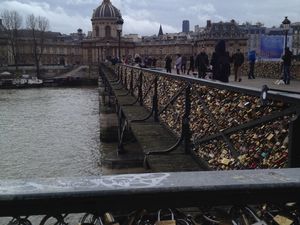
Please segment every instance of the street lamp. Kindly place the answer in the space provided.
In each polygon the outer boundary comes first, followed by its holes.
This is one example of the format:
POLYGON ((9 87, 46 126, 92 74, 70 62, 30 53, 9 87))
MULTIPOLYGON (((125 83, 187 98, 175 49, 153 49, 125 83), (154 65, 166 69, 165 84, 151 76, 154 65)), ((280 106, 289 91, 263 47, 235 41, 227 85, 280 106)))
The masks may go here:
POLYGON ((119 55, 118 53, 119 62, 121 62, 121 37, 122 27, 124 22, 122 18, 120 17, 119 17, 116 23, 117 24, 118 40, 118 51, 119 55))
POLYGON ((109 56, 110 52, 109 51, 110 43, 108 40, 106 43, 106 52, 105 56, 107 60, 109 60, 109 56))
POLYGON ((163 53, 162 55, 163 50, 161 46, 160 49, 160 66, 163 67, 163 53))
POLYGON ((287 48, 287 40, 288 42, 287 37, 290 26, 291 22, 288 18, 287 16, 286 16, 282 23, 283 27, 283 28, 285 31, 285 48, 287 48))

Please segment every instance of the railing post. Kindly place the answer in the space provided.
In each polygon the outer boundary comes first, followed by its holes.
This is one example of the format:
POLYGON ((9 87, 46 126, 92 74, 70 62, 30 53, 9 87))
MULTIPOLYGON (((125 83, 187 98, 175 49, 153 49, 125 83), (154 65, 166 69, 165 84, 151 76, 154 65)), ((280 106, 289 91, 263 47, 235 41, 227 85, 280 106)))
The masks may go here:
POLYGON ((123 130, 122 117, 122 112, 121 107, 118 107, 118 147, 117 151, 118 149, 118 154, 120 154, 124 153, 123 138, 123 133, 122 135, 123 130))
POLYGON ((121 71, 122 69, 120 65, 118 65, 118 71, 117 76, 117 80, 121 79, 120 78, 121 71))
POLYGON ((190 140, 191 136, 190 125, 190 117, 191 107, 190 92, 191 86, 190 84, 186 87, 185 92, 185 110, 182 123, 183 141, 184 145, 185 153, 188 154, 190 150, 190 140))
MULTIPOLYGON (((124 82, 125 89, 128 90, 127 83, 127 73, 125 73, 124 82)), ((132 68, 131 72, 133 70, 132 68)))
POLYGON ((143 82, 143 74, 144 73, 140 72, 139 77, 139 84, 138 93, 138 97, 140 105, 141 106, 143 106, 143 86, 142 88, 143 82))
POLYGON ((159 121, 158 110, 158 77, 156 74, 154 82, 154 88, 153 103, 153 109, 154 121, 157 122, 159 121))
MULTIPOLYGON (((121 84, 123 84, 123 72, 122 70, 121 79, 121 84)), ((125 68, 125 70, 124 74, 128 73, 127 72, 127 68, 125 68)))
POLYGON ((129 88, 131 96, 135 95, 134 94, 134 92, 133 88, 134 90, 133 85, 133 73, 134 73, 132 69, 131 73, 130 82, 130 87, 129 88))
POLYGON ((288 166, 291 168, 295 168, 300 167, 300 150, 299 148, 300 144, 300 140, 299 136, 300 132, 300 114, 297 114, 292 120, 289 127, 289 139, 288 160, 288 166))

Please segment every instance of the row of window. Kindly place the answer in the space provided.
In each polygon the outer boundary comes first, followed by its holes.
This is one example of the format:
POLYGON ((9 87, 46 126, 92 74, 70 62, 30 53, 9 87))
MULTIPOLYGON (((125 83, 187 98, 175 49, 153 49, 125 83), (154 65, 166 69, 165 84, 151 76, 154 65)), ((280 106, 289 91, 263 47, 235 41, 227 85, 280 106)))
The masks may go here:
MULTIPOLYGON (((107 25, 106 27, 105 25, 105 36, 106 38, 110 38, 111 36, 111 27, 107 25)), ((100 35, 100 30, 99 26, 96 26, 95 29, 96 37, 99 37, 100 35)))

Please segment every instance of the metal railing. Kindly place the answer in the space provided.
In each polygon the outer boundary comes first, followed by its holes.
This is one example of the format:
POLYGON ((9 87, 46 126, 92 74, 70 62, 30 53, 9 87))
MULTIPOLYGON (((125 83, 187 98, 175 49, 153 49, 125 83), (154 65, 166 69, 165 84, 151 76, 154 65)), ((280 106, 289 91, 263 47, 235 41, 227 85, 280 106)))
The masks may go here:
MULTIPOLYGON (((69 213, 86 213, 96 215, 101 215, 106 212, 121 212, 125 214, 141 208, 151 210, 157 210, 163 208, 205 207, 227 205, 238 205, 251 204, 300 202, 300 169, 275 169, 271 170, 258 170, 191 172, 167 173, 133 174, 82 178, 66 178, 27 180, 0 180, 0 217, 13 217, 17 220, 24 219, 30 221, 33 215, 46 215, 43 220, 53 217, 61 222, 55 224, 65 224, 64 219, 69 213)), ((31 224, 29 223, 14 223, 18 224, 31 224)))
POLYGON ((296 167, 300 164, 297 148, 300 144, 296 137, 295 131, 299 130, 300 98, 294 93, 281 93, 276 90, 268 90, 267 99, 263 103, 261 99, 262 91, 256 89, 236 86, 212 81, 196 79, 191 77, 169 74, 155 70, 123 65, 114 67, 116 80, 125 87, 127 91, 126 95, 133 95, 136 99, 133 105, 138 103, 149 109, 150 113, 146 118, 137 118, 130 122, 144 121, 151 118, 163 124, 178 137, 178 142, 170 149, 152 152, 147 154, 163 154, 172 151, 180 144, 184 143, 185 151, 193 156, 209 169, 226 169, 269 168, 296 167))

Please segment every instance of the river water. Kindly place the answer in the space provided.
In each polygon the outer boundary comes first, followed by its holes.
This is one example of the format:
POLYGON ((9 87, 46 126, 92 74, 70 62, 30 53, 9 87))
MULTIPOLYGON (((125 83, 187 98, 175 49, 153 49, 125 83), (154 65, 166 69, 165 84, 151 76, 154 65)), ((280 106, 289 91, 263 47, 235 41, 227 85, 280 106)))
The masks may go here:
POLYGON ((101 173, 100 167, 99 112, 98 92, 96 88, 45 88, 37 89, 0 90, 0 179, 44 178, 51 177, 70 177, 100 175, 101 173))

